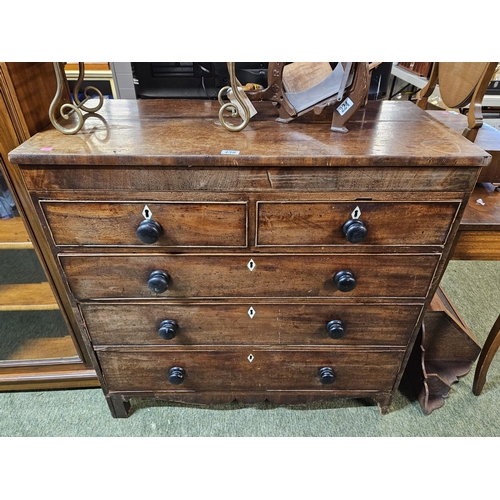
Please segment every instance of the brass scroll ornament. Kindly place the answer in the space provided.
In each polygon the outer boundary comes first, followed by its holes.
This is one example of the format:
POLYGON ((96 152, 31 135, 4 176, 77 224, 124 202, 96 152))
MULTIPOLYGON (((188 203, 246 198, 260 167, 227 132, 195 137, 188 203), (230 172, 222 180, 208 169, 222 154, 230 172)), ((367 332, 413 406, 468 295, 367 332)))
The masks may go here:
POLYGON ((228 62, 227 65, 230 78, 230 86, 223 87, 219 92, 218 97, 219 102, 221 105, 219 112, 219 119, 221 123, 227 130, 235 132, 243 130, 249 123, 251 115, 248 105, 240 94, 242 85, 241 84, 236 77, 234 62, 228 62), (226 121, 224 114, 225 111, 230 111, 233 117, 241 117, 242 123, 238 125, 234 125, 226 121), (231 102, 224 103, 223 98, 224 91, 235 100, 236 105, 231 102))
POLYGON ((64 63, 54 62, 54 68, 56 76, 57 86, 56 94, 49 108, 49 115, 52 125, 61 132, 68 135, 75 134, 82 128, 84 121, 82 110, 88 113, 95 113, 103 106, 103 95, 97 88, 90 86, 85 88, 83 92, 85 97, 81 102, 78 96, 84 77, 84 63, 79 63, 79 76, 73 92, 73 103, 64 103, 60 106, 59 111, 60 116, 67 120, 73 114, 76 116, 77 122, 73 127, 65 127, 58 122, 57 117, 57 111, 63 95, 63 89, 67 84, 67 80, 64 71, 64 63), (89 94, 90 89, 98 95, 98 101, 96 106, 91 108, 86 106, 87 101, 92 98, 89 94))

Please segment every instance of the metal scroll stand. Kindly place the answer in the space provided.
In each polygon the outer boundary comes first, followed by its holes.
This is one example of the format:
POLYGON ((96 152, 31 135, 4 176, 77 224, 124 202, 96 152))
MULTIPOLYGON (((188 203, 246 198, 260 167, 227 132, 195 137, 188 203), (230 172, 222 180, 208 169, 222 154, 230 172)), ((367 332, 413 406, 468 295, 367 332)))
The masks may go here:
POLYGON ((56 129, 67 135, 76 134, 83 126, 85 119, 83 115, 82 110, 88 113, 95 113, 103 106, 103 98, 102 94, 97 88, 90 86, 85 88, 83 92, 85 97, 81 102, 78 97, 84 77, 84 63, 79 63, 79 76, 73 92, 73 103, 64 103, 60 105, 63 94, 63 89, 67 84, 64 68, 65 63, 53 62, 57 83, 57 89, 56 94, 49 108, 49 115, 51 122, 56 129), (57 120, 57 112, 59 106, 59 113, 66 121, 73 113, 76 117, 77 121, 76 125, 68 128, 60 124, 57 120), (92 97, 88 94, 89 90, 94 91, 99 97, 97 105, 91 108, 85 105, 92 97))
POLYGON ((248 105, 241 96, 239 90, 242 86, 236 77, 235 64, 234 62, 228 62, 227 65, 230 78, 230 86, 223 87, 219 92, 218 96, 218 100, 221 106, 219 113, 219 119, 221 123, 227 130, 236 132, 244 129, 249 123, 251 115, 248 105), (230 111, 233 117, 241 117, 242 121, 241 125, 233 125, 225 120, 224 113, 226 111, 230 111), (224 103, 222 99, 224 92, 233 97, 232 102, 224 103))

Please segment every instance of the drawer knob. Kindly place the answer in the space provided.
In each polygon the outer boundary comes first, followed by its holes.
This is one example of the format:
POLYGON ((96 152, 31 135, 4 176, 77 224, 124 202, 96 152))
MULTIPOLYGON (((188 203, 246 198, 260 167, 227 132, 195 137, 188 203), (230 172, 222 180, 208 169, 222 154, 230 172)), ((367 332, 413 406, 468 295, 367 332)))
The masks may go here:
POLYGON ((177 322, 173 320, 163 320, 160 324, 158 331, 159 337, 165 340, 172 340, 177 334, 179 328, 177 322))
POLYGON ((347 270, 341 270, 335 274, 334 279, 336 285, 339 291, 344 292, 350 292, 355 288, 357 284, 356 279, 351 271, 347 270))
POLYGON ((168 376, 168 380, 170 384, 177 385, 182 384, 186 375, 186 373, 184 369, 180 367, 173 367, 169 369, 168 376))
POLYGON ((147 283, 148 288, 153 292, 158 294, 164 292, 168 289, 168 285, 170 281, 170 276, 165 272, 160 270, 156 270, 151 273, 147 283))
POLYGON ((323 367, 321 368, 320 368, 318 373, 320 380, 321 384, 326 385, 332 384, 335 380, 335 374, 332 368, 330 367, 323 367))
POLYGON ((157 222, 151 219, 147 219, 142 221, 138 227, 136 231, 137 236, 141 242, 147 244, 151 244, 156 243, 159 239, 163 231, 161 225, 157 222))
POLYGON ((329 337, 333 339, 338 339, 342 338, 345 334, 345 329, 343 324, 341 320, 333 320, 329 321, 326 327, 327 331, 329 337))
POLYGON ((359 219, 350 219, 344 224, 343 228, 343 232, 347 240, 352 243, 358 243, 362 241, 367 237, 368 231, 364 223, 359 219))

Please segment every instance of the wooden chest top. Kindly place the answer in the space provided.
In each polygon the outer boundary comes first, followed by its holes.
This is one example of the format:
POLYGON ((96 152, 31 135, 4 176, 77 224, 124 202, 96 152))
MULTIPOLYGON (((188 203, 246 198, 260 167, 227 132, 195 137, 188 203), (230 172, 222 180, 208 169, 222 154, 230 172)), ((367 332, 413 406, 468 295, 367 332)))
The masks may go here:
POLYGON ((349 123, 349 132, 345 134, 330 131, 328 116, 305 116, 287 124, 275 122, 277 114, 269 102, 255 103, 259 112, 243 132, 228 132, 218 121, 219 104, 215 101, 159 100, 116 100, 106 102, 98 116, 89 115, 83 129, 76 135, 66 136, 51 127, 33 137, 10 153, 9 158, 12 163, 25 164, 133 166, 138 165, 193 166, 267 166, 272 167, 307 166, 434 166, 483 166, 489 163, 490 155, 457 133, 449 129, 410 102, 369 102, 349 123))

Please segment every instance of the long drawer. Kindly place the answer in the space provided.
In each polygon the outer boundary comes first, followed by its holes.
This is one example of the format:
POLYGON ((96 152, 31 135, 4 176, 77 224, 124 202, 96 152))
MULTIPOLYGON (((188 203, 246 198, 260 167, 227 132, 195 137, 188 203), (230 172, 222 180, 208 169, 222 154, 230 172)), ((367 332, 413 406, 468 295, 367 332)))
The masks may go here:
POLYGON ((42 209, 48 222, 55 244, 61 246, 75 245, 90 246, 145 246, 136 233, 138 227, 146 218, 155 221, 161 229, 161 233, 155 246, 184 247, 247 247, 247 202, 227 202, 223 203, 197 202, 132 203, 116 202, 51 202, 41 202, 42 209))
POLYGON ((362 242, 363 245, 444 245, 450 226, 455 216, 459 204, 454 202, 355 202, 258 202, 258 224, 257 245, 262 246, 340 245, 346 244, 346 237, 343 231, 344 224, 351 219, 361 221, 366 229, 366 236, 362 242))
POLYGON ((88 330, 95 345, 146 345, 151 344, 177 346, 188 345, 240 345, 244 344, 261 345, 383 345, 406 346, 421 309, 421 305, 369 305, 365 304, 345 305, 303 304, 299 303, 249 304, 194 303, 189 305, 164 303, 160 304, 87 304, 80 306, 88 330))
POLYGON ((407 297, 422 298, 426 296, 439 256, 434 254, 358 255, 347 254, 271 255, 258 254, 247 255, 174 255, 152 254, 130 255, 63 255, 60 259, 72 292, 77 300, 125 298, 130 299, 178 298, 285 297, 407 297), (168 288, 162 293, 154 293, 148 286, 155 271, 163 271, 168 279, 168 288), (340 274, 355 287, 349 292, 340 291, 334 278, 340 274))
POLYGON ((187 350, 177 349, 97 350, 98 356, 109 391, 206 391, 251 390, 256 391, 279 390, 372 391, 387 391, 392 390, 405 350, 329 349, 298 349, 276 350, 246 346, 241 348, 225 349, 187 350), (169 380, 172 368, 182 368, 185 377, 179 385, 172 384, 169 380), (320 368, 330 368, 333 375, 325 386, 320 380, 320 368))

